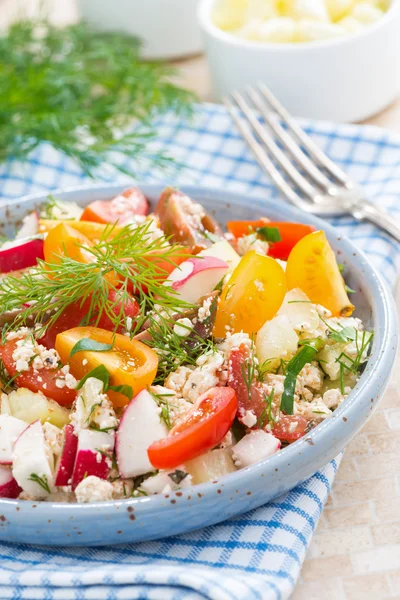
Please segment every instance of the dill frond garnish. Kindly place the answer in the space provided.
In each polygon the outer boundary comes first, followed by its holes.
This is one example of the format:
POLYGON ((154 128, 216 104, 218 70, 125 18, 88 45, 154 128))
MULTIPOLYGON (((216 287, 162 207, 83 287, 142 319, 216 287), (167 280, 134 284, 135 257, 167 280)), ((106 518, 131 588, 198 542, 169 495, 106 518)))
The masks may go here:
POLYGON ((346 372, 350 372, 356 375, 361 365, 361 364, 367 360, 366 354, 374 336, 374 332, 370 332, 363 330, 362 332, 356 331, 356 334, 354 342, 356 347, 356 356, 353 358, 343 351, 335 361, 340 365, 339 377, 341 393, 344 394, 345 390, 344 378, 346 372))
POLYGON ((140 61, 140 40, 124 33, 95 31, 87 24, 81 23, 59 28, 44 19, 24 19, 11 25, 6 33, 0 37, 0 85, 2 101, 0 105, 0 162, 9 159, 24 161, 41 142, 47 142, 77 162, 87 175, 93 176, 102 164, 133 176, 143 167, 171 168, 175 163, 166 151, 154 149, 156 131, 150 120, 170 110, 180 116, 189 116, 195 95, 173 84, 172 77, 176 77, 176 71, 167 65, 140 61))
POLYGON ((36 483, 41 487, 49 494, 51 493, 51 490, 49 485, 48 480, 46 475, 40 476, 34 473, 32 473, 28 479, 36 483))
POLYGON ((193 306, 178 298, 172 287, 163 285, 161 279, 168 276, 159 265, 162 260, 174 264, 174 258, 181 256, 182 251, 179 247, 169 244, 165 237, 151 240, 149 234, 150 221, 133 229, 129 226, 123 227, 113 239, 109 239, 109 227, 101 240, 91 248, 84 249, 92 255, 92 262, 84 264, 66 256, 58 256, 59 262, 54 264, 39 260, 36 268, 17 277, 10 275, 0 281, 0 313, 25 307, 16 317, 9 329, 16 329, 26 324, 34 312, 36 323, 40 324, 35 333, 40 338, 48 326, 52 325, 69 305, 77 303, 81 306, 88 300, 87 322, 94 326, 98 325, 101 315, 106 314, 112 322, 116 331, 120 325, 124 325, 124 311, 114 311, 115 302, 109 300, 109 291, 118 289, 118 302, 125 304, 131 296, 129 290, 133 288, 137 290, 140 309, 130 333, 132 337, 141 329, 147 319, 146 313, 153 310, 163 310, 167 312, 181 312, 193 306), (152 258, 152 254, 157 253, 157 265, 152 258))
POLYGON ((272 411, 272 404, 274 397, 275 389, 273 388, 268 396, 264 392, 264 399, 263 397, 264 406, 263 410, 260 416, 257 421, 257 426, 262 429, 268 422, 272 430, 274 425, 279 421, 279 416, 275 418, 272 411))
POLYGON ((168 398, 171 398, 175 396, 173 392, 170 394, 167 393, 161 394, 155 392, 149 388, 148 388, 151 395, 160 409, 161 411, 160 416, 164 421, 169 430, 172 426, 171 423, 170 408, 177 408, 174 405, 169 403, 168 398))

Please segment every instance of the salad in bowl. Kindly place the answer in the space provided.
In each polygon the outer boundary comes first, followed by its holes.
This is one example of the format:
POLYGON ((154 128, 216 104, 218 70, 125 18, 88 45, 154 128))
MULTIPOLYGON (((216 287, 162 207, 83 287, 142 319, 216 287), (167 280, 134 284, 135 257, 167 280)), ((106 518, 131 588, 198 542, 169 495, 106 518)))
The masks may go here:
POLYGON ((373 336, 353 314, 354 308, 338 262, 323 231, 303 223, 271 222, 267 218, 251 221, 227 221, 224 228, 197 202, 175 188, 164 189, 153 212, 141 190, 133 187, 111 199, 94 201, 85 208, 50 197, 46 204, 26 217, 15 239, 0 247, 0 305, 2 337, 0 347, 1 410, 0 419, 0 498, 88 503, 162 494, 215 480, 267 458, 302 437, 331 414, 351 392, 367 359, 373 336))

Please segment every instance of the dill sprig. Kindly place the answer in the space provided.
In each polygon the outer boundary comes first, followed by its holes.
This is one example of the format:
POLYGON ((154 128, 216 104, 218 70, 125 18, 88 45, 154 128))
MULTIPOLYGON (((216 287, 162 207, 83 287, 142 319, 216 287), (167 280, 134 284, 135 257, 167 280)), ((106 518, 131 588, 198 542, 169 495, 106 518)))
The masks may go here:
POLYGON ((339 376, 341 393, 344 394, 345 386, 344 379, 346 371, 355 374, 357 374, 362 363, 367 360, 366 354, 374 336, 374 331, 369 332, 364 329, 362 332, 356 331, 355 341, 356 349, 356 356, 353 358, 343 351, 336 360, 340 366, 339 376))
POLYGON ((95 31, 86 23, 74 24, 61 29, 41 18, 37 20, 24 19, 11 25, 5 35, 0 37, 0 140, 0 162, 9 158, 24 161, 41 142, 48 142, 76 161, 87 175, 94 176, 99 167, 104 163, 130 175, 137 174, 141 167, 154 166, 165 169, 175 163, 165 151, 155 150, 152 143, 156 133, 151 122, 154 117, 171 110, 181 116, 189 116, 194 95, 174 84, 171 78, 176 76, 176 71, 167 65, 140 61, 140 40, 125 33, 95 31), (127 158, 135 159, 127 166, 127 158))
POLYGON ((174 330, 175 320, 155 310, 152 315, 148 315, 150 322, 150 327, 147 329, 151 336, 150 340, 144 342, 158 352, 159 358, 158 369, 154 384, 163 384, 168 375, 183 365, 191 365, 195 366, 197 360, 200 356, 209 352, 216 352, 216 347, 214 341, 211 336, 203 337, 193 329, 190 336, 184 337, 179 336, 174 330))
POLYGON ((149 392, 157 404, 161 411, 160 416, 164 421, 169 430, 172 426, 171 421, 170 409, 173 408, 178 408, 169 402, 167 398, 171 398, 176 395, 172 392, 170 394, 166 393, 163 394, 154 392, 151 388, 148 388, 149 392))
POLYGON ((66 256, 59 256, 57 265, 40 260, 36 268, 17 277, 10 275, 0 281, 0 313, 24 307, 9 328, 16 329, 26 324, 29 318, 35 315, 35 323, 42 325, 36 328, 36 334, 39 338, 48 327, 52 325, 69 305, 77 303, 81 306, 88 300, 89 305, 86 322, 97 326, 102 314, 106 314, 112 321, 115 331, 125 322, 123 311, 113 310, 119 302, 123 304, 129 300, 132 287, 137 290, 140 309, 131 332, 132 337, 142 327, 147 319, 146 313, 158 306, 168 312, 179 312, 192 306, 178 298, 172 287, 163 285, 161 279, 168 274, 152 260, 151 254, 157 252, 157 261, 164 261, 174 264, 174 258, 181 256, 181 249, 168 243, 165 238, 151 239, 149 235, 150 221, 133 229, 129 226, 124 227, 113 239, 109 239, 108 227, 99 243, 90 248, 84 249, 92 255, 92 262, 84 264, 66 256), (108 299, 110 290, 117 290, 118 283, 118 300, 114 302, 108 299))
POLYGON ((276 417, 274 417, 272 409, 273 402, 275 391, 273 387, 268 397, 266 393, 264 393, 264 399, 263 397, 264 406, 263 410, 260 416, 257 421, 257 426, 262 429, 268 422, 270 426, 272 430, 274 426, 279 420, 279 415, 276 417))
POLYGON ((51 490, 49 485, 48 480, 46 475, 40 476, 38 474, 32 473, 28 479, 36 483, 41 487, 49 494, 51 493, 51 490))

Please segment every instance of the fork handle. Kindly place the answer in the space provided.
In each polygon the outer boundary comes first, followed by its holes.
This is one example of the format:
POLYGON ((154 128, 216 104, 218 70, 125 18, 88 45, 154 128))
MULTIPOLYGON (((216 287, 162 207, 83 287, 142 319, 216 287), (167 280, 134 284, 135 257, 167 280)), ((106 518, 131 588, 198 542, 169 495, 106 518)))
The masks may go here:
POLYGON ((350 212, 356 219, 367 220, 373 223, 389 234, 400 243, 400 223, 398 219, 390 215, 382 209, 378 209, 375 205, 367 201, 363 201, 354 206, 350 212))

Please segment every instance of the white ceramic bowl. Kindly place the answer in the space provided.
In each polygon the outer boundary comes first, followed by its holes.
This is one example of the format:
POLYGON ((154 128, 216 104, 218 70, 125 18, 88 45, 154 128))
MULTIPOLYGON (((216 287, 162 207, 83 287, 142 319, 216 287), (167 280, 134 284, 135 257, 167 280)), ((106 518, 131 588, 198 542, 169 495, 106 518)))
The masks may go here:
POLYGON ((142 56, 147 59, 171 59, 199 53, 202 48, 202 41, 196 13, 199 0, 77 0, 81 16, 88 22, 99 29, 110 31, 124 31, 137 36, 143 40, 142 56))
POLYGON ((393 0, 389 9, 381 19, 360 33, 332 40, 297 44, 259 43, 241 39, 222 31, 213 24, 211 16, 216 0, 202 0, 198 13, 205 40, 205 46, 210 68, 215 99, 219 100, 235 89, 242 90, 248 85, 262 81, 273 91, 290 112, 296 116, 332 120, 337 122, 362 120, 381 110, 392 102, 400 91, 400 0, 393 0))

